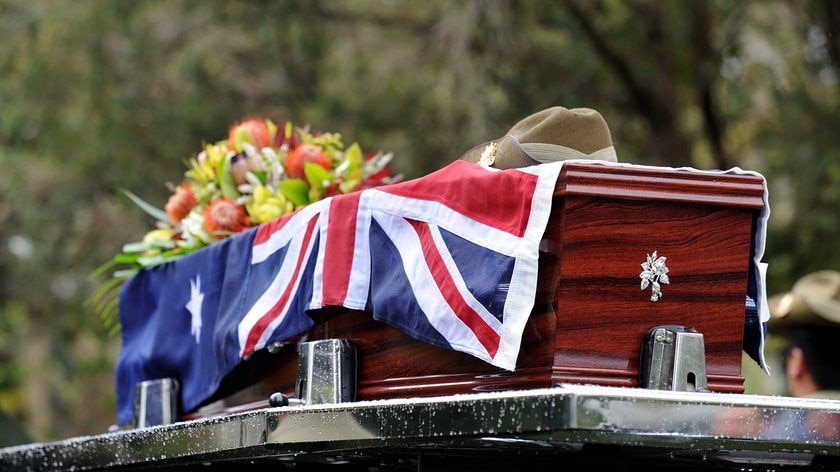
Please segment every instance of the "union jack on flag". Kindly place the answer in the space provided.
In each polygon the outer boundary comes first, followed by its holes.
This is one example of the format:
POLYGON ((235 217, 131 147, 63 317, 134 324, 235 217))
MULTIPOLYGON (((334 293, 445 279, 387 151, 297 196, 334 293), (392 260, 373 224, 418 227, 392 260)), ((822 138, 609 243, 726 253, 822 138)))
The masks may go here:
POLYGON ((457 160, 441 170, 418 179, 321 200, 285 216, 216 243, 173 262, 140 272, 124 284, 120 297, 123 346, 117 366, 118 421, 121 425, 132 420, 135 384, 141 381, 169 377, 179 380, 182 411, 190 411, 212 396, 225 376, 253 352, 307 331, 314 323, 306 312, 330 305, 362 310, 422 341, 467 353, 503 369, 514 370, 522 333, 533 306, 537 281, 539 246, 550 214, 552 197, 561 162, 501 171, 457 160))

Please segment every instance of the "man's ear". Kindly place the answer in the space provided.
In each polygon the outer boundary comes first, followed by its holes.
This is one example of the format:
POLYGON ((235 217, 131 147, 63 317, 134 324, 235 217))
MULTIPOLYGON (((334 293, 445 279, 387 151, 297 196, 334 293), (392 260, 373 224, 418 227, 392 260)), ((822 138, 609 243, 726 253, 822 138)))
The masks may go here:
POLYGON ((786 371, 788 379, 801 379, 806 372, 806 368, 802 349, 798 347, 794 347, 790 349, 785 361, 786 363, 786 371))
POLYGON ((791 349, 786 361, 788 390, 790 395, 796 397, 805 397, 819 390, 819 386, 815 382, 808 368, 802 349, 795 347, 791 349))

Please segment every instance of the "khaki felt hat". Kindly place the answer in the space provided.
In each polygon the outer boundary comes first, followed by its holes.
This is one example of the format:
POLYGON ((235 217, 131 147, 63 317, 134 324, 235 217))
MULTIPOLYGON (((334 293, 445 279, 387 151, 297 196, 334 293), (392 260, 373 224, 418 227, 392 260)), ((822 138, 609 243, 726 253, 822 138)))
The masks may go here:
POLYGON ((558 105, 533 114, 520 121, 502 138, 475 147, 466 152, 460 159, 501 169, 516 168, 544 163, 574 159, 590 159, 617 162, 617 156, 612 143, 610 131, 603 117, 595 110, 588 108, 567 109, 558 105))
POLYGON ((773 296, 768 301, 771 317, 768 323, 768 329, 772 332, 783 332, 794 326, 827 326, 840 327, 840 272, 832 270, 822 270, 805 275, 797 281, 789 292, 773 296))

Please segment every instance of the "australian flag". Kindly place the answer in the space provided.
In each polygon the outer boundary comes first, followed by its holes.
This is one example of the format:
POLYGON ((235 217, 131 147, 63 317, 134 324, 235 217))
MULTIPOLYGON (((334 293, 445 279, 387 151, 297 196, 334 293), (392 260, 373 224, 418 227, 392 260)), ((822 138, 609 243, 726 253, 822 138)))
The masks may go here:
POLYGON ((169 263, 142 271, 123 284, 119 302, 123 343, 116 369, 118 421, 122 426, 133 419, 135 385, 141 381, 170 377, 181 383, 179 408, 189 412, 215 393, 224 377, 252 353, 305 332, 314 324, 307 311, 335 305, 367 311, 373 318, 389 324, 422 341, 471 354, 491 364, 509 370, 515 369, 522 333, 534 303, 540 242, 547 224, 561 162, 501 171, 457 160, 445 168, 421 178, 321 200, 288 215, 223 240, 169 263))

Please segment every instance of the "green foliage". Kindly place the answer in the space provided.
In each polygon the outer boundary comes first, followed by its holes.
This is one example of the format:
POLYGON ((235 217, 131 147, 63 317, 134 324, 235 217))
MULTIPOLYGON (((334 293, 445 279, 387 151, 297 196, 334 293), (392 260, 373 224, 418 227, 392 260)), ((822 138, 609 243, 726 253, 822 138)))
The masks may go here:
MULTIPOLYGON (((119 320, 103 323, 89 303, 115 303, 116 285, 97 291, 107 275, 96 271, 128 242, 136 241, 154 221, 121 194, 123 188, 155 207, 163 207, 169 184, 181 178, 184 161, 206 140, 223 139, 231 122, 250 115, 312 123, 318 129, 337 130, 366 149, 374 143, 395 154, 395 168, 409 179, 435 171, 477 144, 499 137, 519 118, 551 105, 596 107, 607 118, 620 160, 641 164, 710 168, 738 166, 764 173, 771 190, 771 230, 766 241, 771 293, 785 289, 800 275, 819 268, 840 268, 840 253, 833 248, 840 232, 840 133, 835 132, 840 93, 835 52, 840 32, 832 30, 822 2, 683 2, 672 0, 498 2, 488 9, 479 1, 382 2, 365 0, 350 2, 171 0, 166 2, 95 0, 72 2, 0 0, 0 167, 0 314, 23 313, 17 324, 0 323, 0 352, 8 356, 0 366, 3 398, 16 398, 0 405, 26 421, 38 440, 104 431, 112 417, 111 370, 78 377, 78 366, 113 366, 120 339, 108 335, 119 320), (67 411, 97 411, 95 425, 67 411), (45 390, 45 401, 20 395, 27 383, 27 391, 45 390), (83 382, 101 388, 89 396, 83 382)), ((303 201, 302 187, 283 190, 303 201)))

